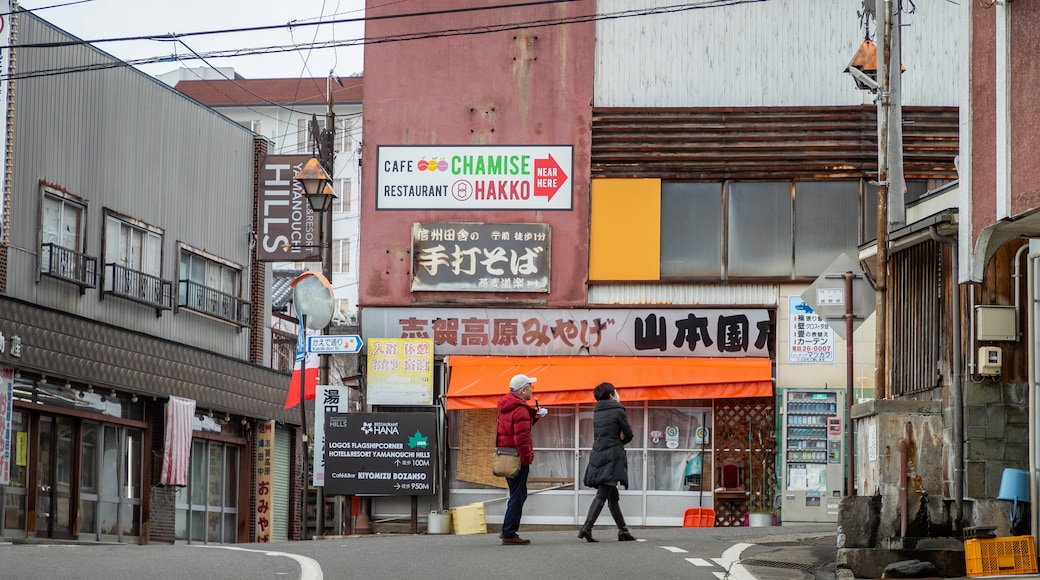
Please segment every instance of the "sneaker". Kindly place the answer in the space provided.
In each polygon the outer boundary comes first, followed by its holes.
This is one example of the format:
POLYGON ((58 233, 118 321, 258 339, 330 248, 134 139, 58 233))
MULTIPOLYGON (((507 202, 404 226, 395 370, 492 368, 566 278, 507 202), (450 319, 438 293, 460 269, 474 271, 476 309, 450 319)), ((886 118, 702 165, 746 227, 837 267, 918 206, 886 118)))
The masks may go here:
POLYGON ((531 543, 529 539, 524 539, 518 536, 512 536, 514 537, 502 538, 502 545, 527 545, 531 543))

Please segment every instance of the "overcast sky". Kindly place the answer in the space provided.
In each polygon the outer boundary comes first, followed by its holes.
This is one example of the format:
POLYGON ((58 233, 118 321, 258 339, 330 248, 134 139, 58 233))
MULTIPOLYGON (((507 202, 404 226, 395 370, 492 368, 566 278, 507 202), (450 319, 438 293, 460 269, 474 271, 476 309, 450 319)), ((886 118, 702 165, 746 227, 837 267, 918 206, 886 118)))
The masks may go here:
MULTIPOLYGON (((215 67, 233 67, 238 74, 249 79, 311 76, 326 77, 331 69, 340 77, 363 73, 363 50, 360 44, 335 48, 309 48, 314 43, 359 40, 365 35, 362 22, 316 26, 310 25, 320 20, 362 19, 366 0, 136 0, 25 0, 17 4, 24 9, 34 10, 39 17, 86 41, 150 35, 181 34, 263 26, 281 26, 275 29, 246 33, 223 33, 183 38, 184 44, 166 41, 101 42, 95 46, 124 61, 167 56, 192 57, 192 51, 207 57, 206 62, 215 67), (267 54, 235 56, 228 58, 208 57, 207 52, 257 49, 267 54), (273 54, 267 47, 299 48, 273 54), (294 21, 297 25, 290 30, 286 23, 294 21)), ((142 65, 137 68, 155 76, 178 68, 208 66, 205 61, 191 60, 142 65)))

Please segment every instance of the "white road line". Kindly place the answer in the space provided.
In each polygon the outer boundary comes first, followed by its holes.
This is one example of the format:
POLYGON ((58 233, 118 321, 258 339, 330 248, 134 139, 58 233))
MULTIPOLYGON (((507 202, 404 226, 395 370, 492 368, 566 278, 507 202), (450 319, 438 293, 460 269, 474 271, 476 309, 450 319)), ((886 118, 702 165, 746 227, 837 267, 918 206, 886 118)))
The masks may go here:
POLYGON ((265 555, 291 558, 299 563, 301 570, 300 580, 323 580, 323 572, 319 564, 314 560, 307 557, 289 553, 261 550, 255 550, 231 546, 195 546, 202 548, 215 548, 260 553, 265 555))
POLYGON ((714 559, 715 562, 728 571, 726 577, 730 580, 756 580, 754 576, 744 567, 739 563, 741 553, 753 544, 741 543, 732 546, 724 552, 721 558, 714 559))
POLYGON ((685 560, 697 566, 702 567, 709 567, 714 565, 710 562, 701 558, 686 558, 685 560))
POLYGON ((661 548, 667 551, 674 553, 687 553, 688 551, 684 549, 676 547, 668 546, 661 546, 661 548))

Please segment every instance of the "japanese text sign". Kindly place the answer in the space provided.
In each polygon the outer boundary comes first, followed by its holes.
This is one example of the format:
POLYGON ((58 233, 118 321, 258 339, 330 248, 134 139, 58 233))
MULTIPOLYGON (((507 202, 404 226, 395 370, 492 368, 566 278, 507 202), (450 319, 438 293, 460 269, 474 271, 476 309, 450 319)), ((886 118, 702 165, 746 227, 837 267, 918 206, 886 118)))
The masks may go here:
POLYGON ((412 229, 413 260, 411 286, 411 291, 448 291, 549 292, 549 268, 550 226, 542 224, 415 223, 412 229))
POLYGON ((326 415, 325 434, 325 495, 383 494, 388 495, 434 495, 435 489, 436 416, 432 413, 403 412, 399 413, 331 413, 326 415))
POLYGON ((368 402, 372 404, 395 405, 431 405, 433 401, 433 340, 426 338, 384 338, 368 340, 367 381, 368 402))

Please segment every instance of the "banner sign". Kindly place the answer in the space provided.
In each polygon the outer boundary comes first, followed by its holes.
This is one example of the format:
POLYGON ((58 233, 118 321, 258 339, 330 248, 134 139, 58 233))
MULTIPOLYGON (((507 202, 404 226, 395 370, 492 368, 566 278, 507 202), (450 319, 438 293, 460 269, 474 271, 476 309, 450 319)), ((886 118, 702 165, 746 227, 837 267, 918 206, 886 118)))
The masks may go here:
POLYGON ((765 309, 688 309, 684 308, 602 309, 534 309, 448 308, 387 308, 372 307, 363 309, 362 328, 364 336, 374 336, 431 339, 437 354, 530 356, 578 355, 586 352, 592 355, 619 356, 768 357, 769 334, 771 330, 770 312, 765 309))
POLYGON ((549 269, 550 227, 546 224, 414 223, 412 230, 413 257, 411 285, 413 291, 549 292, 549 269))
POLYGON ((257 260, 261 262, 294 261, 320 261, 319 237, 317 227, 318 221, 303 193, 302 187, 294 178, 301 168, 312 157, 308 155, 268 155, 261 164, 258 209, 259 231, 255 233, 257 242, 256 251, 257 260))
POLYGON ((376 193, 376 209, 381 210, 568 210, 572 209, 573 189, 573 146, 471 146, 379 146, 377 154, 376 193))
POLYGON ((436 417, 433 413, 403 412, 399 413, 326 413, 325 436, 325 495, 347 495, 368 494, 417 496, 435 494, 435 452, 437 448, 436 417))
POLYGON ((800 296, 789 296, 790 339, 789 362, 794 363, 834 363, 834 333, 827 321, 820 317, 800 296))
POLYGON ((10 483, 11 451, 12 416, 13 400, 13 371, 9 368, 0 368, 0 485, 6 485, 10 483))

